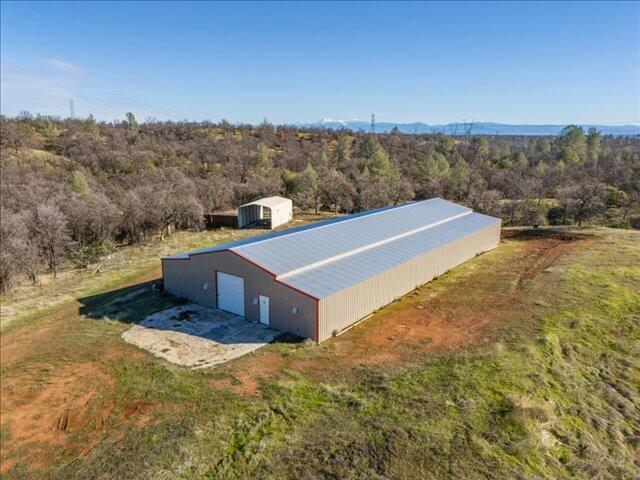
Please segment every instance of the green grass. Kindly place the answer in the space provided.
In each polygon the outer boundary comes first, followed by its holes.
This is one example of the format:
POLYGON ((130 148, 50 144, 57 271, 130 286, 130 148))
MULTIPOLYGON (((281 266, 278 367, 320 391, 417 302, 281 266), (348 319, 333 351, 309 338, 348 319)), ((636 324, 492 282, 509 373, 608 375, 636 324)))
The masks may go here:
MULTIPOLYGON (((640 245, 638 234, 601 229, 585 248, 578 249, 535 278, 531 297, 521 301, 527 305, 487 344, 453 352, 434 352, 414 364, 384 368, 365 364, 321 380, 309 373, 291 370, 262 383, 262 394, 248 398, 210 385, 226 375, 219 368, 192 371, 152 358, 103 356, 105 344, 133 352, 119 340, 121 331, 168 301, 139 287, 123 305, 98 297, 89 306, 92 318, 78 316, 62 321, 52 311, 42 312, 13 333, 48 324, 59 325, 53 334, 39 340, 37 349, 15 364, 3 364, 3 378, 15 379, 28 374, 44 384, 59 366, 92 361, 116 381, 104 394, 115 399, 116 407, 107 424, 114 429, 124 421, 126 408, 134 401, 156 405, 152 421, 143 427, 126 426, 123 435, 107 434, 84 458, 69 450, 55 460, 48 470, 29 471, 28 455, 4 476, 8 479, 29 476, 44 478, 333 478, 337 479, 438 478, 638 478, 640 439, 640 245)), ((373 320, 454 290, 456 285, 473 274, 486 274, 495 289, 507 289, 510 281, 495 268, 524 254, 524 243, 511 241, 492 252, 455 270, 382 311, 373 320)), ((265 349, 289 360, 323 358, 328 354, 323 347, 279 343, 265 349)), ((93 424, 75 432, 79 439, 93 433, 93 424)), ((481 289, 468 299, 470 303, 481 301, 481 289)), ((97 409, 104 398, 97 395, 90 408, 97 409)), ((1 439, 9 438, 3 427, 1 439)))

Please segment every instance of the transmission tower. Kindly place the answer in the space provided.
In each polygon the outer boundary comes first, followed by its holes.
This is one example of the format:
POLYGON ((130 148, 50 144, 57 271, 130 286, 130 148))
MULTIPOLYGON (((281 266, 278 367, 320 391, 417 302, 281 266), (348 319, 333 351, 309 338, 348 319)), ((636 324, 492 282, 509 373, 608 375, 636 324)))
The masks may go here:
POLYGON ((371 116, 370 133, 375 135, 375 114, 373 113, 372 112, 371 116))
POLYGON ((75 116, 75 112, 73 99, 69 99, 70 115, 71 118, 73 119, 75 116))

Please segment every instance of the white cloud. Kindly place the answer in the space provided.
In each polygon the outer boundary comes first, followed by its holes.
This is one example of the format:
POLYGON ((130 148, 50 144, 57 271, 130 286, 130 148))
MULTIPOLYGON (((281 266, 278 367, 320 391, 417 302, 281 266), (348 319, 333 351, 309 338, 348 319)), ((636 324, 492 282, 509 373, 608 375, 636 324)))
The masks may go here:
POLYGON ((83 117, 92 114, 97 118, 103 120, 111 120, 123 117, 125 112, 131 111, 140 119, 150 116, 162 118, 178 118, 187 117, 184 112, 177 111, 162 102, 149 102, 119 94, 112 90, 103 91, 95 87, 88 72, 80 66, 60 59, 46 58, 37 66, 28 67, 5 62, 1 63, 0 113, 11 116, 24 110, 32 112, 65 117, 69 115, 69 99, 74 99, 76 116, 83 117))
POLYGON ((13 114, 20 110, 41 111, 50 113, 52 109, 67 104, 69 98, 73 97, 74 92, 78 89, 82 82, 81 75, 57 71, 50 68, 30 68, 2 62, 1 69, 1 100, 2 113, 13 114))
POLYGON ((84 69, 80 66, 70 62, 61 59, 53 58, 45 58, 44 60, 48 65, 52 67, 59 72, 64 73, 71 75, 84 75, 84 69))

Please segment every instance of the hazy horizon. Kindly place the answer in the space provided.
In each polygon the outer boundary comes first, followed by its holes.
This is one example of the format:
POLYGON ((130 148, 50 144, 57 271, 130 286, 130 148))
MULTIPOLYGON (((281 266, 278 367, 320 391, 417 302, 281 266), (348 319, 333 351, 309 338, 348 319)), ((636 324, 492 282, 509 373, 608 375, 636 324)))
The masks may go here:
MULTIPOLYGON (((272 122, 267 116, 259 120, 247 122, 230 120, 224 117, 216 119, 208 118, 195 119, 185 118, 160 118, 152 116, 141 118, 135 117, 139 123, 154 122, 187 122, 191 123, 206 122, 218 123, 227 122, 233 125, 258 125, 266 121, 272 125, 313 126, 324 124, 341 123, 345 124, 358 123, 370 124, 371 119, 358 118, 342 119, 327 117, 318 120, 287 122, 272 122)), ((412 125, 417 124, 431 126, 439 126, 479 124, 491 124, 509 126, 551 127, 572 125, 585 126, 621 127, 628 126, 640 126, 640 121, 635 121, 615 123, 584 122, 542 123, 524 122, 520 123, 496 122, 489 120, 461 120, 438 123, 432 123, 420 120, 400 122, 392 120, 376 118, 376 125, 390 124, 395 125, 412 125)), ((81 120, 87 119, 91 114, 96 121, 109 123, 124 121, 127 111, 123 111, 121 115, 108 119, 101 119, 89 112, 84 115, 79 115, 75 106, 76 114, 71 118, 69 112, 60 114, 52 114, 44 112, 22 110, 12 114, 1 113, 4 117, 15 118, 27 113, 34 117, 39 115, 47 117, 58 118, 62 120, 70 118, 81 120)), ((69 104, 66 109, 69 110, 69 104)))

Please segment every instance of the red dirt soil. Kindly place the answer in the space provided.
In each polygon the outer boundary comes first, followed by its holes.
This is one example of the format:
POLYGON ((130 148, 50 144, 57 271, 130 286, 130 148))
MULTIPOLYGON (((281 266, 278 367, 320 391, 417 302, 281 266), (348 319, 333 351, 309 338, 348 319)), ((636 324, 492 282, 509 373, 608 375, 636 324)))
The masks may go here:
POLYGON ((486 329, 489 325, 498 327, 532 307, 530 300, 532 294, 540 294, 545 285, 533 285, 532 281, 545 270, 557 262, 564 255, 577 246, 575 242, 554 238, 546 238, 525 242, 526 249, 520 257, 500 266, 501 272, 487 277, 486 272, 477 272, 457 282, 455 291, 448 291, 434 297, 422 304, 404 308, 400 311, 388 314, 362 333, 343 356, 358 363, 373 364, 393 362, 403 363, 410 362, 414 349, 445 350, 455 350, 477 344, 485 343, 496 335, 486 329), (534 287, 529 291, 527 285, 534 287))
MULTIPOLYGON (((28 455, 30 459, 30 468, 34 470, 42 469, 63 452, 81 457, 87 454, 101 441, 108 436, 120 437, 132 426, 141 428, 152 421, 155 406, 135 401, 129 405, 119 405, 124 411, 121 419, 116 425, 111 415, 116 406, 113 388, 116 382, 98 363, 88 362, 65 364, 54 366, 46 363, 26 365, 20 376, 2 378, 0 393, 0 424, 6 437, 2 442, 0 469, 1 476, 16 462, 16 458, 28 455)), ((29 330, 18 329, 0 337, 0 352, 3 366, 19 364, 38 350, 39 344, 52 335, 61 335, 77 315, 80 304, 76 302, 67 302, 52 312, 49 320, 42 326, 29 330)), ((98 356, 104 360, 112 360, 125 357, 148 361, 148 357, 144 352, 118 344, 108 344, 98 356)), ((126 283, 135 284, 147 281, 159 272, 145 274, 126 283)))
POLYGON ((221 367, 220 372, 228 377, 212 382, 213 388, 222 388, 230 390, 239 395, 254 395, 258 393, 260 388, 260 380, 271 378, 276 376, 281 373, 285 365, 284 359, 278 353, 267 351, 262 352, 253 353, 241 358, 241 365, 234 363, 221 367))
MULTIPOLYGON (((87 407, 98 390, 112 387, 114 382, 91 363, 85 363, 62 367, 54 376, 46 380, 44 385, 33 393, 22 384, 23 379, 11 379, 3 381, 2 396, 2 405, 3 409, 2 424, 9 427, 11 449, 18 449, 22 447, 47 444, 47 451, 53 447, 61 448, 66 445, 69 432, 84 426, 87 420, 87 407)), ((41 461, 46 461, 46 452, 42 451, 41 461)))
MULTIPOLYGON (((130 427, 142 428, 152 421, 156 406, 138 400, 118 407, 124 409, 121 416, 115 417, 111 415, 116 407, 116 400, 113 396, 114 379, 102 371, 99 366, 91 362, 58 367, 48 375, 43 385, 39 385, 33 371, 18 378, 3 379, 0 399, 2 406, 1 425, 9 432, 8 441, 3 442, 2 454, 4 459, 0 467, 0 474, 4 473, 14 462, 5 458, 25 448, 33 460, 30 467, 36 470, 44 467, 63 451, 81 457, 89 453, 99 442, 112 435, 119 439, 130 427), (120 419, 115 423, 114 418, 120 419)), ((109 357, 113 358, 119 354, 110 352, 109 357)))

